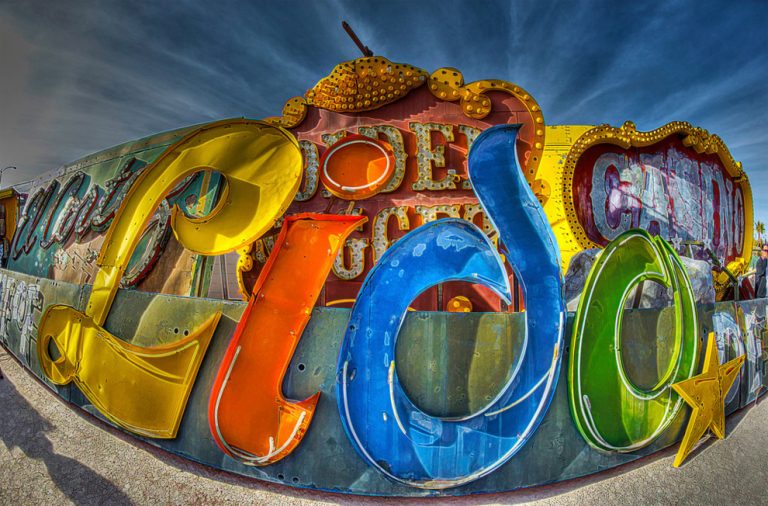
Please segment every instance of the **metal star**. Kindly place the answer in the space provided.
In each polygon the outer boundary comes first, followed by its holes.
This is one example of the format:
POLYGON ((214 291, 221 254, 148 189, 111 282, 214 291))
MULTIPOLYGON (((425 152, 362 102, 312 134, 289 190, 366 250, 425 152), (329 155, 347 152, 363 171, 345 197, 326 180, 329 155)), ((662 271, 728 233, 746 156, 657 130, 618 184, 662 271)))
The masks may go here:
POLYGON ((671 386, 692 409, 687 428, 674 462, 673 467, 679 467, 709 428, 716 437, 723 439, 725 435, 724 398, 735 380, 745 360, 745 354, 720 366, 714 333, 710 333, 708 341, 702 373, 671 386))

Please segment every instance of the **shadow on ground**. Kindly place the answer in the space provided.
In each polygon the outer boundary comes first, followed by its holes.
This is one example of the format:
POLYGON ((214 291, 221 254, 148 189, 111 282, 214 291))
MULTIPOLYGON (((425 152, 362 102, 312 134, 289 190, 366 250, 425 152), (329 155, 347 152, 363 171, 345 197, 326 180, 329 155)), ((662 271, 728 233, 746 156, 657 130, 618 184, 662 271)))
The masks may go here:
POLYGON ((10 451, 16 448, 20 449, 27 458, 38 460, 44 464, 50 478, 58 488, 63 493, 75 504, 91 503, 95 499, 93 492, 98 489, 100 499, 106 499, 113 505, 132 504, 128 497, 113 484, 91 469, 74 459, 56 453, 46 434, 55 428, 47 421, 39 413, 16 389, 15 385, 6 377, 0 380, 0 403, 3 407, 4 416, 0 416, 0 439, 10 451))

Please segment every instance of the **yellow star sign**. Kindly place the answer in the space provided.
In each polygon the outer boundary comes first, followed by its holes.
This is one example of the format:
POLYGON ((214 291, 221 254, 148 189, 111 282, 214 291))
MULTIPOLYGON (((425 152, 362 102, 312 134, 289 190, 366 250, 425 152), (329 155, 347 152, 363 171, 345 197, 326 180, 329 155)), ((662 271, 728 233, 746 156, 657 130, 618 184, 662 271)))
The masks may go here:
POLYGON ((724 412, 726 395, 737 376, 745 360, 743 355, 720 366, 714 332, 709 335, 702 373, 680 382, 672 385, 674 389, 693 410, 690 417, 687 428, 674 462, 673 466, 678 467, 684 461, 707 430, 710 429, 714 435, 721 439, 725 438, 725 419, 724 412))

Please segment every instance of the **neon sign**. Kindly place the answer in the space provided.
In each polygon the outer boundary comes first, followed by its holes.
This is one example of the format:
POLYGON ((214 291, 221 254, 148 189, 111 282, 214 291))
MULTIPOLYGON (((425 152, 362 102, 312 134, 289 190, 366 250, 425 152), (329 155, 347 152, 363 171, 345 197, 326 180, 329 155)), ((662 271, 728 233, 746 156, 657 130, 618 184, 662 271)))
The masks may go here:
POLYGON ((333 262, 346 236, 366 218, 355 216, 318 215, 300 215, 287 217, 269 261, 261 275, 220 366, 210 399, 208 415, 212 434, 220 448, 229 455, 248 465, 268 465, 291 453, 309 428, 320 393, 299 402, 289 402, 282 395, 282 383, 286 368, 305 327, 333 262), (304 281, 297 286, 293 282, 298 275, 304 281))
POLYGON ((639 132, 630 121, 617 128, 606 125, 595 127, 551 127, 546 134, 554 140, 543 155, 544 161, 537 175, 543 182, 548 194, 544 206, 562 249, 566 269, 572 256, 584 249, 602 247, 622 233, 633 228, 642 228, 662 237, 678 247, 682 241, 697 241, 723 261, 741 259, 747 264, 751 256, 753 219, 751 187, 741 164, 735 161, 719 137, 685 122, 673 122, 648 132, 639 132))
POLYGON ((257 122, 240 120, 215 123, 193 132, 168 149, 153 165, 151 170, 144 171, 126 194, 107 233, 98 261, 98 271, 85 312, 63 305, 51 305, 43 315, 38 330, 37 355, 45 374, 53 383, 62 385, 74 381, 101 413, 120 427, 145 436, 164 438, 175 437, 198 369, 220 317, 218 313, 184 339, 167 345, 144 348, 124 342, 103 328, 128 262, 140 239, 140 234, 167 193, 187 176, 206 169, 215 169, 227 178, 227 192, 211 213, 203 219, 189 219, 176 207, 172 210, 171 225, 179 241, 191 250, 204 254, 220 254, 240 248, 258 238, 282 213, 298 187, 300 164, 299 151, 295 140, 283 131, 257 122), (153 400, 137 410, 144 396, 153 400), (58 352, 57 356, 51 355, 51 343, 58 352))
MULTIPOLYGON (((628 127, 573 128, 569 141, 559 143, 557 127, 545 128, 539 106, 525 90, 505 81, 489 80, 466 84, 454 68, 428 73, 377 57, 344 63, 303 97, 288 101, 281 117, 262 122, 231 120, 166 136, 160 152, 141 160, 132 149, 112 167, 107 179, 76 171, 32 193, 14 242, 19 268, 55 249, 56 262, 72 261, 72 250, 56 246, 106 228, 102 243, 93 242, 97 273, 84 310, 76 301, 37 298, 28 313, 43 312, 38 324, 25 316, 24 333, 46 377, 54 384, 74 383, 101 414, 123 429, 154 439, 177 439, 167 447, 225 467, 284 481, 321 438, 339 452, 355 449, 363 463, 377 470, 366 477, 408 490, 440 490, 474 485, 516 458, 529 458, 549 424, 542 421, 554 411, 575 425, 582 437, 550 443, 582 451, 643 453, 671 443, 670 427, 686 413, 675 387, 696 374, 699 363, 699 321, 687 273, 669 240, 709 239, 717 254, 740 257, 748 247, 752 205, 748 182, 717 137, 678 123, 647 134, 628 127), (502 387, 466 414, 446 416, 427 412, 411 398, 394 357, 407 332, 406 310, 459 308, 491 313, 477 335, 487 341, 498 336, 498 317, 514 302, 522 305, 519 345, 502 387), (149 271, 170 232, 169 244, 202 255, 239 254, 239 284, 248 304, 196 299, 200 326, 177 340, 108 332, 107 318, 119 318, 115 297, 121 282, 149 271), (662 312, 672 322, 668 353, 658 360, 659 378, 651 387, 639 384, 624 367, 623 308, 631 289, 641 281, 656 281, 672 289, 674 305, 662 312), (573 253, 594 244, 604 246, 586 285, 572 328, 570 351, 563 345, 568 322, 564 304, 562 270, 573 253), (329 377, 292 392, 293 362, 320 337, 329 355, 341 349, 329 377), (679 213, 697 211, 678 205, 684 182, 705 175, 713 185, 690 190, 702 211, 687 224, 679 213), (568 383, 555 393, 563 359, 568 360, 568 383), (722 212, 710 229, 701 216, 711 208, 722 212), (130 261, 137 249, 150 252, 141 262, 130 261), (348 323, 346 311, 324 306, 353 305, 348 323), (339 431, 325 438, 331 419, 339 431)), ((761 381, 756 330, 747 344, 749 396, 757 396, 761 381)), ((300 482, 296 475, 289 481, 321 487, 323 480, 300 482)), ((440 331, 426 337, 440 345, 440 331)), ((754 328, 763 316, 749 314, 754 328)))
POLYGON ((674 251, 665 241, 642 230, 631 230, 619 236, 607 246, 592 268, 581 298, 574 323, 571 344, 572 355, 569 372, 569 399, 574 419, 581 434, 595 448, 610 451, 632 451, 646 446, 668 428, 682 406, 682 399, 672 391, 671 385, 692 376, 698 362, 699 329, 694 296, 684 267, 674 251), (622 326, 624 307, 634 288, 643 281, 655 281, 673 290, 674 336, 667 366, 662 365, 657 383, 649 388, 634 382, 623 366, 622 326))
POLYGON ((551 399, 559 369, 565 317, 558 249, 543 213, 516 162, 515 141, 519 126, 496 126, 480 134, 470 157, 469 172, 474 188, 507 247, 507 256, 525 285, 527 308, 524 348, 507 383, 495 400, 465 419, 442 419, 427 415, 408 398, 398 380, 394 359, 396 342, 408 305, 417 295, 440 281, 459 280, 481 283, 509 301, 511 289, 504 265, 491 243, 474 224, 451 218, 436 221, 407 235, 387 251, 367 277, 354 306, 339 358, 338 373, 341 391, 337 399, 344 427, 362 457, 384 474, 412 486, 435 489, 457 486, 487 475, 512 457, 535 431, 551 399))

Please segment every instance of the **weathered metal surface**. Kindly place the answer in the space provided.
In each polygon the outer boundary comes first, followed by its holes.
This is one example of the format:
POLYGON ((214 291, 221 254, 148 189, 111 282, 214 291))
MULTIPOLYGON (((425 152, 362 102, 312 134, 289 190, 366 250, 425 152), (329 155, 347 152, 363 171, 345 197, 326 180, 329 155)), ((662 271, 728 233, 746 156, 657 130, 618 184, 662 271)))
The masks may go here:
MULTIPOLYGON (((88 156, 42 176, 33 183, 11 244, 8 266, 15 271, 77 283, 91 283, 98 269, 96 261, 107 230, 124 198, 142 173, 165 152, 168 147, 193 130, 193 126, 129 142, 88 156)), ((203 216, 215 205, 219 190, 220 174, 204 173, 188 177, 165 196, 162 203, 153 214, 148 227, 142 231, 136 249, 128 262, 121 286, 135 286, 148 291, 189 295, 194 272, 189 271, 194 255, 180 247, 170 233, 171 208, 176 204, 188 216, 203 216)))
POLYGON ((682 137, 673 137, 663 140, 658 136, 659 141, 644 149, 627 149, 611 144, 594 146, 582 154, 576 164, 572 188, 577 216, 589 239, 598 245, 604 245, 626 230, 641 227, 668 240, 673 239, 703 241, 720 258, 730 260, 743 254, 745 234, 744 225, 745 215, 743 191, 737 174, 730 174, 716 154, 698 152, 684 144, 682 137))
MULTIPOLYGON (((291 361, 282 388, 287 399, 303 399, 319 391, 321 395, 312 425, 300 445, 292 454, 271 466, 255 468, 243 465, 223 454, 213 441, 208 428, 207 407, 214 376, 246 304, 121 290, 117 295, 104 328, 134 344, 145 346, 176 341, 218 310, 223 314, 202 364, 176 439, 145 441, 186 458, 243 475, 290 485, 359 494, 418 496, 437 494, 391 482, 359 457, 345 435, 336 406, 336 361, 349 317, 349 309, 316 308, 291 361)), ((523 314, 479 313, 461 314, 408 312, 396 352, 397 370, 406 392, 416 404, 434 413, 447 415, 472 413, 489 396, 494 397, 506 380, 504 372, 516 361, 523 314)), ((688 415, 687 408, 680 411, 668 428, 654 443, 634 453, 607 453, 591 449, 576 430, 568 405, 566 373, 570 353, 566 348, 563 367, 553 401, 538 430, 518 454, 493 473, 473 483, 438 493, 453 495, 506 490, 563 480, 593 473, 640 458, 680 440, 688 415)), ((0 341, 38 376, 43 377, 34 351, 38 320, 47 306, 61 302, 83 310, 90 288, 37 278, 4 270, 0 272, 0 341)), ((624 342, 631 350, 647 350, 624 354, 629 371, 641 371, 657 360, 652 347, 657 335, 668 335, 670 320, 657 310, 636 310, 626 314, 624 342)), ((702 333, 716 329, 713 320, 715 314, 734 316, 740 336, 754 336, 765 350, 767 300, 699 306, 698 310, 702 333)), ((765 355, 763 351, 751 370, 745 366, 738 384, 738 391, 725 413, 730 412, 750 400, 755 379, 760 373, 762 389, 766 388, 765 355)), ((62 398, 100 417, 76 386, 59 387, 49 384, 62 398)), ((735 358, 735 347, 726 347, 726 358, 735 358)))
POLYGON ((545 181, 551 192, 544 206, 563 252, 563 269, 567 270, 571 257, 585 249, 604 246, 621 233, 633 228, 642 228, 660 236, 676 245, 679 253, 683 253, 680 243, 686 240, 700 241, 724 262, 741 258, 747 263, 751 255, 753 219, 751 186, 740 163, 736 162, 720 137, 685 122, 673 122, 648 132, 639 132, 629 120, 621 126, 556 126, 546 128, 547 144, 536 177, 545 181))
POLYGON ((357 216, 305 214, 286 217, 272 257, 264 268, 222 361, 210 398, 208 413, 211 432, 223 452, 248 465, 265 466, 280 460, 299 444, 310 425, 320 395, 318 391, 305 399, 294 402, 286 400, 282 393, 282 382, 285 372, 338 252, 348 234, 366 218, 357 216), (295 279, 303 281, 297 287, 295 279))
POLYGON ((472 481, 496 468, 524 443, 531 432, 529 421, 531 406, 523 404, 524 410, 508 411, 504 408, 528 390, 533 374, 518 365, 524 363, 534 346, 528 347, 515 365, 512 376, 501 392, 479 411, 468 416, 449 419, 426 414, 415 405, 405 392, 395 372, 395 348, 409 303, 426 289, 444 280, 477 280, 508 300, 511 291, 504 266, 489 239, 476 227, 462 220, 447 218, 421 227, 400 240, 382 256, 380 261, 370 272, 355 303, 339 357, 337 372, 339 387, 337 395, 340 416, 345 429, 359 454, 372 466, 393 479, 416 487, 429 488, 444 488, 472 481))

